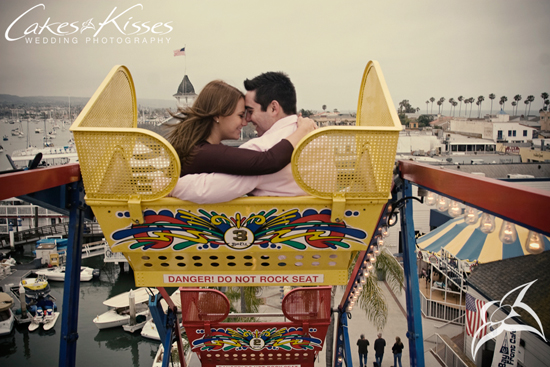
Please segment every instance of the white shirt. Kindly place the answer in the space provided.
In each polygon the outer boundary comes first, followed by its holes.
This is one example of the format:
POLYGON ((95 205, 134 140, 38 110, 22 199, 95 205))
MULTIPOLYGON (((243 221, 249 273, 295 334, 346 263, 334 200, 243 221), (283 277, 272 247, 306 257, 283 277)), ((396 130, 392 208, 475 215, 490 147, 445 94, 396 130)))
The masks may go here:
MULTIPOLYGON (((168 196, 175 197, 201 204, 224 202, 229 201, 246 194, 257 196, 296 196, 307 195, 297 184, 294 180, 290 163, 285 168, 273 174, 257 176, 241 176, 218 173, 185 175, 179 179, 175 187, 168 196)), ((295 131, 297 127, 297 115, 291 115, 277 121, 273 126, 260 137, 248 141, 239 147, 259 151, 266 151, 295 131)))

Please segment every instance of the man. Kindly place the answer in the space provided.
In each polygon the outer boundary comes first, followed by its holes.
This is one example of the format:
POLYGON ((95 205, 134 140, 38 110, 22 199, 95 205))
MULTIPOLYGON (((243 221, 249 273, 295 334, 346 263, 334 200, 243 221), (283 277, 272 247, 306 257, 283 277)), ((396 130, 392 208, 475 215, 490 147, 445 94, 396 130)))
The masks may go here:
MULTIPOLYGON (((267 150, 296 130, 297 126, 296 94, 295 89, 288 76, 280 72, 267 72, 244 82, 246 92, 245 101, 247 113, 247 120, 255 125, 259 137, 244 143, 241 148, 263 151, 267 150)), ((307 194, 297 184, 294 180, 290 164, 282 170, 272 174, 260 176, 241 176, 216 173, 187 175, 179 179, 178 183, 169 195, 194 202, 199 204, 225 202, 247 194, 258 196, 298 196, 307 194)))
POLYGON ((358 349, 359 355, 360 367, 366 367, 367 365, 367 358, 369 342, 366 338, 365 340, 364 334, 360 334, 360 338, 357 342, 358 349))
POLYGON ((375 355, 376 363, 378 367, 381 367, 383 358, 384 350, 386 343, 384 339, 382 338, 382 334, 378 332, 378 340, 377 338, 374 344, 375 355))

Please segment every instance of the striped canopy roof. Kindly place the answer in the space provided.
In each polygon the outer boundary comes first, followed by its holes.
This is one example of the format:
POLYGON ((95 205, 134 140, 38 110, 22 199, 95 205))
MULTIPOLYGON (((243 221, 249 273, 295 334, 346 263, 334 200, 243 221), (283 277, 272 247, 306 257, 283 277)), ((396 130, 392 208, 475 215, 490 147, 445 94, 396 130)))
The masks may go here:
MULTIPOLYGON (((516 241, 511 244, 503 244, 499 238, 499 233, 503 220, 495 216, 495 228, 494 232, 487 234, 483 233, 479 228, 479 220, 475 225, 470 225, 464 222, 464 215, 457 218, 450 220, 429 233, 417 239, 417 245, 421 250, 431 252, 438 252, 443 248, 461 260, 476 261, 480 263, 485 263, 525 255, 529 255, 525 247, 525 241, 529 231, 525 227, 516 226, 518 236, 516 241)), ((544 240, 545 251, 550 250, 550 242, 548 237, 542 236, 544 240)))

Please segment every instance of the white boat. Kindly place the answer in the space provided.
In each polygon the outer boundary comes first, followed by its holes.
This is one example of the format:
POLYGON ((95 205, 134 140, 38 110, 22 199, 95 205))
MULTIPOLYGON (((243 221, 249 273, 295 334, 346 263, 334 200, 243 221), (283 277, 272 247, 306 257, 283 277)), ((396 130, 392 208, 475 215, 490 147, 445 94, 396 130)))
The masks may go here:
MULTIPOLYGON (((141 331, 141 336, 150 339, 160 341, 160 336, 157 329, 153 319, 151 318, 146 322, 141 331)), ((170 297, 175 305, 178 309, 178 313, 181 313, 181 304, 180 291, 178 288, 170 297)), ((164 311, 166 312, 167 308, 167 304, 164 300, 160 300, 161 304, 164 311)))
MULTIPOLYGON (((48 280, 55 281, 64 281, 65 277, 65 266, 54 266, 56 267, 45 268, 33 271, 38 275, 42 275, 46 276, 48 280)), ((89 281, 93 278, 95 274, 100 274, 94 269, 89 267, 81 266, 80 277, 80 281, 89 281)))
MULTIPOLYGON (((93 319, 94 324, 101 330, 102 329, 116 327, 128 324, 130 321, 130 309, 129 292, 125 292, 103 302, 104 305, 110 308, 109 310, 93 319)), ((149 298, 148 288, 142 287, 133 291, 135 304, 136 316, 147 316, 149 312, 148 304, 149 298)), ((152 289, 154 294, 158 293, 158 290, 152 289)))
POLYGON ((39 166, 53 166, 71 163, 78 163, 78 157, 74 143, 69 143, 68 145, 61 147, 55 147, 51 146, 43 148, 37 148, 33 147, 24 149, 15 150, 10 156, 17 168, 27 168, 30 160, 31 162, 38 153, 42 153, 42 158, 39 166))
POLYGON ((27 304, 27 308, 33 317, 31 322, 28 327, 28 331, 34 331, 44 324, 44 329, 47 330, 51 329, 55 324, 59 315, 59 312, 55 312, 56 308, 55 299, 50 294, 50 287, 47 278, 40 274, 37 278, 26 278, 21 281, 25 291, 25 300, 27 304))
MULTIPOLYGON (((169 365, 175 367, 181 366, 179 359, 179 355, 177 347, 177 342, 173 342, 171 349, 171 354, 172 358, 169 365)), ((152 367, 161 367, 164 354, 164 348, 162 344, 160 344, 155 357, 153 363, 152 367)), ((185 362, 185 363, 189 367, 192 354, 191 350, 186 339, 182 338, 185 362)))
POLYGON ((0 336, 10 334, 13 329, 14 323, 15 318, 11 308, 13 304, 13 299, 6 293, 0 291, 0 336))

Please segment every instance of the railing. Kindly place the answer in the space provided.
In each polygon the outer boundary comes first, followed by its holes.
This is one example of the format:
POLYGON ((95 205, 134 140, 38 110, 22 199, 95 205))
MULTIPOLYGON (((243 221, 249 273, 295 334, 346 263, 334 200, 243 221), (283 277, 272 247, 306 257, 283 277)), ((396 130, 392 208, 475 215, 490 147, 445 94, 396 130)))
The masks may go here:
POLYGON ((420 291, 421 299, 421 309, 422 313, 425 317, 440 320, 446 321, 460 325, 464 325, 465 321, 465 311, 464 306, 456 305, 451 305, 428 299, 420 291))
POLYGON ((456 354, 452 347, 437 333, 433 335, 435 338, 435 346, 431 350, 431 351, 438 361, 447 367, 467 367, 472 364, 466 362, 456 354))

